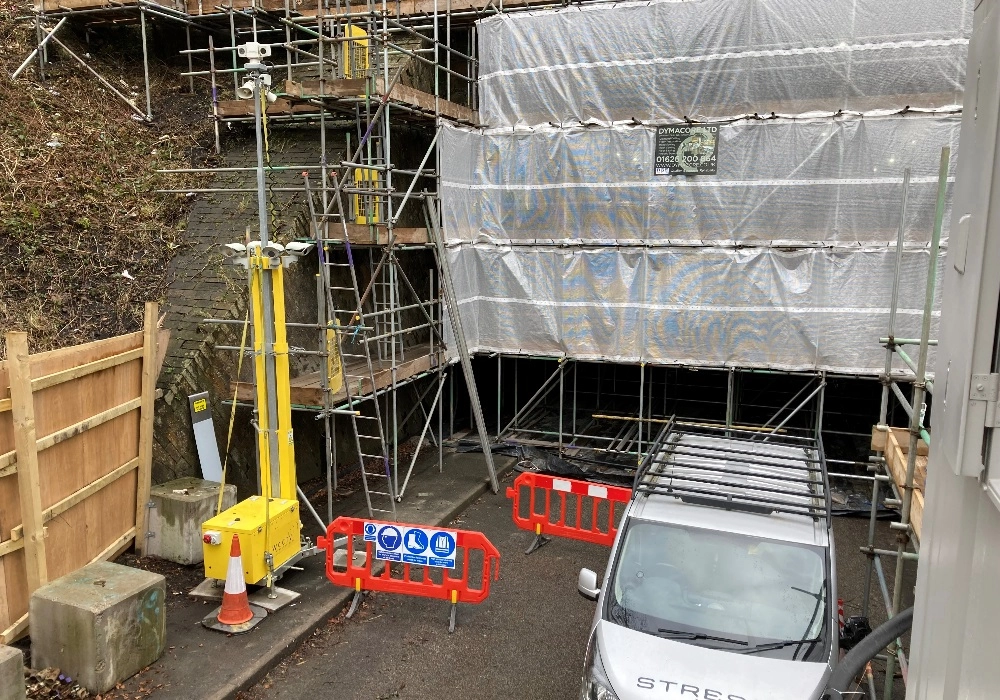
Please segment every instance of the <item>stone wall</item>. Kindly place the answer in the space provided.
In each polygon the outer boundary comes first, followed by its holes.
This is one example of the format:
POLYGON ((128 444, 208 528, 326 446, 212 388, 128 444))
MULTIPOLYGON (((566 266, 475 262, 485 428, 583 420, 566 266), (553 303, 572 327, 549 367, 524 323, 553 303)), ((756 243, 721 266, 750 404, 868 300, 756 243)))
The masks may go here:
MULTIPOLYGON (((172 332, 159 382, 163 395, 156 412, 153 481, 159 483, 185 476, 201 476, 190 420, 187 396, 200 391, 209 391, 220 452, 225 450, 230 419, 231 380, 236 376, 238 352, 216 349, 217 345, 239 346, 242 325, 205 324, 204 317, 244 320, 247 298, 245 271, 224 263, 224 244, 259 237, 255 171, 206 176, 203 188, 236 188, 248 191, 192 194, 193 202, 187 226, 187 244, 170 263, 171 281, 164 306, 164 326, 172 332)), ((271 238, 283 242, 311 236, 300 169, 269 172, 271 238)), ((315 166, 321 162, 319 126, 270 126, 269 139, 272 166, 315 166)), ((257 489, 255 441, 249 408, 237 407, 229 456, 227 481, 237 485, 241 499, 257 489)), ((315 323, 317 315, 316 292, 317 256, 313 252, 285 271, 286 321, 315 323)), ((293 411, 299 481, 321 474, 323 462, 322 421, 315 420, 315 413, 293 411)), ((252 126, 237 125, 225 132, 221 167, 244 167, 256 165, 255 141, 252 126)), ((394 128, 393 162, 398 168, 416 168, 433 134, 394 128)), ((403 251, 398 255, 416 289, 425 295, 434 258, 430 251, 403 251)), ((344 159, 345 124, 327 124, 328 161, 332 166, 344 159)), ((336 429, 338 462, 349 470, 355 454, 348 424, 336 429)), ((289 328, 289 345, 316 349, 319 331, 289 328)), ((292 376, 319 369, 319 357, 292 356, 292 376)), ((399 225, 424 225, 419 200, 410 204, 399 225)), ((399 396, 400 415, 407 413, 414 396, 410 391, 399 396)), ((245 381, 252 377, 252 365, 247 357, 241 375, 245 381)), ((400 430, 404 436, 420 429, 413 420, 400 430)), ((393 185, 404 192, 409 182, 400 177, 393 185)), ((426 330, 410 339, 414 343, 428 339, 426 330)), ((367 252, 359 256, 361 269, 367 266, 367 252)), ((417 311, 410 311, 405 323, 414 323, 417 311)), ((362 269, 362 285, 371 274, 362 269)), ((315 184, 320 178, 316 171, 310 177, 315 184)), ((346 278, 334 284, 348 286, 346 278)))

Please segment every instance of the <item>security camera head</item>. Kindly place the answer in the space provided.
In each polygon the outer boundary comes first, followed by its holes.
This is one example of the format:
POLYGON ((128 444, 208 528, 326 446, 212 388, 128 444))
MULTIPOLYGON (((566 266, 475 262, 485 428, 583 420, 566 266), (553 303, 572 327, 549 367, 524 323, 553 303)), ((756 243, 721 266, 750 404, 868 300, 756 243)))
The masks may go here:
POLYGON ((257 42, 248 42, 236 48, 239 57, 254 61, 271 56, 271 46, 266 44, 261 44, 257 42))
POLYGON ((313 243, 302 242, 298 241, 294 241, 288 243, 285 247, 286 254, 297 256, 303 256, 308 254, 313 249, 314 245, 313 243))
POLYGON ((263 246, 262 252, 265 256, 272 259, 280 258, 285 248, 280 244, 274 242, 270 242, 263 246))
POLYGON ((222 248, 226 263, 234 265, 246 267, 248 263, 247 250, 247 246, 240 243, 228 243, 222 248))

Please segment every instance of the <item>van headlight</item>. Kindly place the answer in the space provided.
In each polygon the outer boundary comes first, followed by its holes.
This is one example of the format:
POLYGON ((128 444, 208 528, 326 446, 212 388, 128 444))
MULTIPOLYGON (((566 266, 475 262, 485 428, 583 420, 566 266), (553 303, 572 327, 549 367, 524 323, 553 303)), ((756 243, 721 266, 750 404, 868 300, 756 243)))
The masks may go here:
POLYGON ((592 638, 587 652, 580 696, 580 700, 619 700, 612 688, 604 668, 596 642, 596 632, 592 638))

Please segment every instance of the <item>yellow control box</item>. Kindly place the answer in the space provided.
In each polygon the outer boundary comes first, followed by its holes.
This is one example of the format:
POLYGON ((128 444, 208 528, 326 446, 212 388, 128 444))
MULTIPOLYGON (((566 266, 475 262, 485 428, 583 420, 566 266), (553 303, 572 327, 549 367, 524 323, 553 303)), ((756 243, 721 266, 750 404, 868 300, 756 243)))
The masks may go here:
POLYGON ((233 534, 239 535, 244 573, 247 584, 257 584, 264 580, 268 572, 264 552, 271 551, 274 565, 275 570, 300 551, 300 527, 299 506, 298 501, 274 498, 268 504, 263 497, 253 496, 239 503, 202 524, 204 561, 206 578, 225 580, 229 561, 233 534))

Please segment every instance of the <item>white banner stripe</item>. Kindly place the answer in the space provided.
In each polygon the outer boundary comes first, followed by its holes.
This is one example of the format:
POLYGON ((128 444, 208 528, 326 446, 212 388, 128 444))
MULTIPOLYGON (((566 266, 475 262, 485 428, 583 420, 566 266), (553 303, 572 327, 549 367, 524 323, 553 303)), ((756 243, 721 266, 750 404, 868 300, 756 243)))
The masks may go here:
MULTIPOLYGON (((864 367, 841 365, 826 363, 801 363, 746 361, 736 362, 729 360, 705 360, 704 358, 687 356, 667 358, 644 355, 622 354, 611 355, 585 352, 567 352, 561 349, 529 349, 513 346, 502 346, 494 344, 481 344, 468 347, 471 355, 482 354, 516 356, 535 358, 539 357, 571 359, 580 361, 604 363, 635 364, 642 362, 659 367, 702 368, 768 369, 792 372, 808 372, 827 371, 841 376, 856 375, 872 376, 882 374, 884 370, 881 366, 864 367)), ((913 380, 913 375, 907 370, 894 368, 892 372, 895 378, 913 380)), ((932 375, 928 372, 928 378, 933 379, 932 375)))
POLYGON ((240 594, 246 592, 246 587, 242 569, 241 559, 236 557, 231 557, 228 564, 224 592, 228 594, 240 594))
POLYGON ((845 53, 937 47, 967 46, 970 40, 963 38, 956 39, 885 42, 849 45, 845 44, 816 47, 804 47, 788 49, 754 50, 710 54, 691 56, 674 56, 649 59, 638 59, 583 62, 503 70, 484 74, 479 77, 481 82, 507 76, 572 70, 680 64, 684 63, 692 64, 724 60, 784 56, 819 55, 846 54, 845 53))
MULTIPOLYGON (((667 304, 620 302, 577 301, 526 299, 480 295, 462 298, 457 302, 461 306, 476 302, 487 302, 501 304, 518 304, 542 307, 557 307, 605 309, 627 309, 661 311, 683 311, 729 313, 746 313, 779 312, 794 314, 841 313, 856 314, 890 314, 890 308, 807 307, 797 307, 777 305, 763 306, 708 305, 684 304, 667 304)), ((906 315, 922 315, 924 310, 900 308, 896 313, 906 315)), ((933 311, 931 316, 940 317, 940 311, 933 311)))
POLYGON ((565 480, 557 479, 553 479, 553 489, 557 491, 567 492, 571 492, 572 487, 570 482, 565 480))
MULTIPOLYGON (((525 184, 496 184, 490 183, 472 184, 441 180, 442 187, 470 191, 524 191, 574 189, 594 189, 598 188, 617 189, 668 188, 674 187, 685 188, 779 187, 828 186, 856 185, 861 186, 902 184, 902 178, 894 177, 879 178, 847 179, 783 179, 727 181, 723 180, 695 180, 686 179, 625 182, 572 182, 525 184)), ((910 184, 937 184, 938 177, 911 177, 910 184)), ((948 183, 955 183, 954 176, 948 178, 948 183)))
MULTIPOLYGON (((460 233, 449 233, 446 242, 447 249, 496 249, 504 252, 558 249, 562 251, 617 249, 638 252, 648 249, 658 252, 693 248, 729 251, 772 251, 779 248, 779 253, 822 250, 852 253, 876 253, 895 250, 895 241, 818 241, 801 239, 737 240, 726 238, 680 239, 666 238, 660 239, 608 238, 496 238, 478 230, 470 233, 468 229, 462 229, 460 233)), ((904 252, 929 252, 930 241, 904 242, 904 252)), ((949 237, 942 236, 941 249, 948 250, 949 237)))

